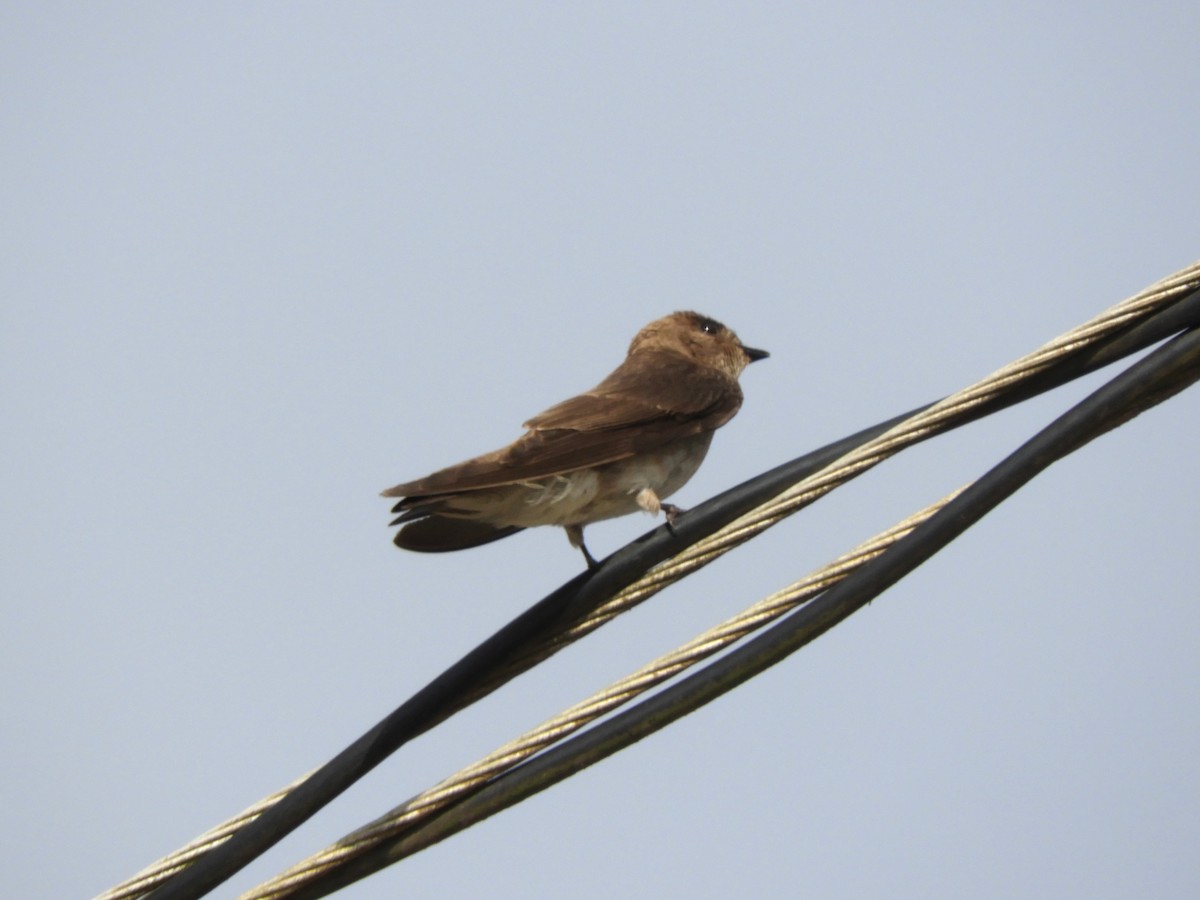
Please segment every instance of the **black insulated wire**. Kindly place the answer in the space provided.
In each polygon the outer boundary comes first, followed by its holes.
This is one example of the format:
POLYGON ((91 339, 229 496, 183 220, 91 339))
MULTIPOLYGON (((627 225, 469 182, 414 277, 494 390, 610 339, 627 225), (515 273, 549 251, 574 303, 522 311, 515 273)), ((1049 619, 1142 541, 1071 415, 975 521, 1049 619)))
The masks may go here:
POLYGON ((1200 380, 1200 329, 1193 329, 1154 351, 1074 406, 984 475, 905 538, 831 588, 721 658, 654 695, 504 773, 421 824, 415 841, 412 833, 401 834, 288 894, 297 900, 322 897, 529 797, 677 720, 779 662, 856 612, 943 548, 1041 472, 1085 444, 1200 380))
MULTIPOLYGON (((274 845, 403 745, 518 673, 511 661, 527 655, 582 619, 616 592, 640 579, 649 569, 713 533, 782 490, 927 407, 923 406, 792 460, 696 506, 678 519, 673 529, 662 526, 637 539, 602 562, 598 569, 581 573, 524 612, 459 660, 246 826, 146 895, 155 900, 178 900, 203 896, 274 845)), ((1051 389, 1143 349, 1186 327, 1200 325, 1200 291, 1192 291, 1162 310, 1086 350, 1075 353, 1010 393, 975 409, 949 427, 964 424, 1051 389)))

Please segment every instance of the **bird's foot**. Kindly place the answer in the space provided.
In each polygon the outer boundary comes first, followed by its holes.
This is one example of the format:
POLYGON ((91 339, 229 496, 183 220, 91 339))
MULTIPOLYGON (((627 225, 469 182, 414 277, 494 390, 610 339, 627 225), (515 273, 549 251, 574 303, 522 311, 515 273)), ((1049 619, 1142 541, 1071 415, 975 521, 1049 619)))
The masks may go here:
POLYGON ((673 504, 662 503, 661 509, 665 516, 667 527, 674 534, 676 520, 686 511, 673 504))

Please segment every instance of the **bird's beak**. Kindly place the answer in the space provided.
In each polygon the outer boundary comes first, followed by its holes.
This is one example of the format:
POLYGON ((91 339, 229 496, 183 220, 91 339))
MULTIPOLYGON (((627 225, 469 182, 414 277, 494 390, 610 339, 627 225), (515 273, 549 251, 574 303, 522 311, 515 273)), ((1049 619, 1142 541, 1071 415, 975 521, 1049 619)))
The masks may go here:
POLYGON ((743 347, 744 350, 751 362, 757 361, 769 357, 769 352, 765 350, 747 347, 743 347))

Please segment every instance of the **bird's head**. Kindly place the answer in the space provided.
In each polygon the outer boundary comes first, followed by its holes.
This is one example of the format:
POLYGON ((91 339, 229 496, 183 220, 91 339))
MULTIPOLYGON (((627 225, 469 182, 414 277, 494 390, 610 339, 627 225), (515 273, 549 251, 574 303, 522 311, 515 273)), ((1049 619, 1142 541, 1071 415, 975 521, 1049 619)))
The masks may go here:
POLYGON ((700 364, 721 370, 736 379, 749 363, 769 356, 767 351, 744 346, 733 331, 715 319, 690 311, 680 311, 656 320, 642 328, 634 338, 629 349, 629 355, 641 352, 670 352, 684 355, 700 364))

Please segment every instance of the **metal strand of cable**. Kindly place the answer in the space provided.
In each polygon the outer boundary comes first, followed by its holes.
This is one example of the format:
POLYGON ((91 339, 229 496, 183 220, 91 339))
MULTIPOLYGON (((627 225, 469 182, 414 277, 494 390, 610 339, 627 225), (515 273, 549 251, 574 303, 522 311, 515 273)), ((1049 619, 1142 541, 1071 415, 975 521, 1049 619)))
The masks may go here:
MULTIPOLYGON (((339 864, 405 832, 411 834, 424 822, 450 804, 555 743, 768 624, 834 584, 861 565, 880 554, 956 496, 957 492, 895 525, 827 565, 749 607, 741 613, 705 631, 687 643, 562 712, 363 827, 242 896, 241 900, 267 900, 292 895, 339 864)), ((411 855, 417 849, 407 844, 403 856, 411 855)))
POLYGON ((1048 466, 1102 434, 1200 380, 1200 328, 1192 328, 1142 360, 1063 415, 970 486, 919 521, 881 553, 864 560, 837 583, 749 642, 654 696, 500 774, 475 791, 465 790, 442 812, 307 884, 273 895, 297 898, 321 897, 486 818, 651 734, 775 664, 852 614, 943 547, 1048 466))
MULTIPOLYGON (((843 481, 867 469, 903 447, 979 415, 984 405, 1007 396, 1012 403, 1022 399, 1021 386, 1033 393, 1036 373, 1061 364, 1063 359, 1090 346, 1112 346, 1119 342, 1116 333, 1147 317, 1168 318, 1171 304, 1200 288, 1200 264, 1193 264, 962 392, 933 405, 847 455, 835 465, 783 491, 709 537, 699 541, 619 591, 568 630, 554 635, 512 660, 466 698, 448 708, 428 728, 617 615, 804 506, 843 481)), ((304 777, 260 802, 100 896, 105 900, 140 896, 170 880, 172 874, 218 845, 290 793, 292 788, 304 783, 304 777)), ((746 484, 771 483, 779 477, 772 470, 746 484)), ((1120 350, 1113 359, 1131 351, 1120 350)), ((726 492, 733 495, 746 486, 726 492)), ((1177 327, 1164 321, 1163 328, 1177 327)))
MULTIPOLYGON (((387 841, 397 848, 381 854, 384 859, 357 877, 411 853, 441 837, 422 838, 418 829, 439 811, 592 722, 765 625, 829 587, 880 554, 952 500, 956 493, 897 525, 815 573, 777 593, 550 720, 394 810, 244 896, 250 898, 323 895, 326 890, 305 890, 339 865, 387 841), (402 849, 395 841, 405 832, 402 849)), ((577 627, 575 638, 758 533, 859 472, 865 470, 950 419, 1052 364, 1058 353, 1068 352, 1121 326, 1146 303, 1142 294, 970 387, 937 404, 848 455, 836 465, 814 475, 691 548, 625 590, 577 627)))
POLYGON ((94 900, 125 900, 142 896, 175 873, 184 869, 194 860, 202 856, 225 841, 245 824, 257 818, 262 811, 272 806, 309 775, 305 774, 283 788, 261 799, 243 811, 200 835, 187 844, 153 863, 127 880, 97 896, 94 900))

